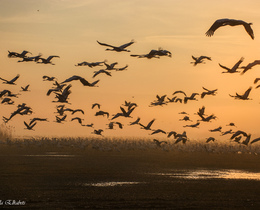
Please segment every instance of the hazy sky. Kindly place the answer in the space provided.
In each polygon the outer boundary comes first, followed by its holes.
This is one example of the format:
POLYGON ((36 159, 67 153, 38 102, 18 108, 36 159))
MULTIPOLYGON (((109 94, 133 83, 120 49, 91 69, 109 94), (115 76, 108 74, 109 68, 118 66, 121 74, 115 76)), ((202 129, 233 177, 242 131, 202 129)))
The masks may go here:
MULTIPOLYGON (((104 136, 142 136, 149 137, 150 131, 141 130, 138 125, 127 126, 139 116, 142 124, 147 124, 151 119, 156 119, 152 128, 180 132, 186 131, 189 138, 199 138, 203 139, 210 136, 220 138, 220 133, 211 133, 207 130, 222 126, 222 131, 229 130, 228 123, 233 122, 238 126, 232 130, 243 130, 250 133, 255 137, 260 137, 260 108, 260 89, 255 89, 254 79, 260 76, 260 66, 255 67, 244 75, 236 74, 222 74, 223 69, 219 67, 219 63, 231 68, 240 58, 244 56, 243 66, 260 58, 260 2, 256 0, 247 0, 213 1, 199 0, 195 1, 187 0, 108 0, 43 0, 39 1, 31 0, 0 0, 0 54, 1 64, 0 77, 10 79, 20 74, 15 86, 0 83, 0 90, 9 89, 16 93, 20 93, 19 97, 14 99, 15 105, 1 105, 0 114, 7 117, 15 110, 17 105, 24 102, 33 109, 33 114, 29 116, 16 116, 6 124, 13 127, 15 136, 91 136, 92 129, 80 126, 77 122, 69 120, 74 116, 68 113, 67 121, 63 124, 54 123, 57 103, 53 103, 55 95, 46 96, 47 90, 53 87, 52 82, 42 81, 42 75, 55 76, 60 83, 73 75, 81 76, 92 82, 100 78, 99 87, 83 87, 79 81, 73 81, 69 103, 66 107, 74 109, 79 108, 84 110, 84 115, 77 113, 78 117, 84 118, 84 124, 93 123, 96 129, 104 129, 104 136), (108 118, 94 116, 97 109, 92 110, 91 105, 96 102, 101 103, 101 110, 106 111, 113 115, 120 111, 120 107, 125 100, 137 103, 138 107, 132 113, 133 118, 127 119, 121 117, 116 120, 124 123, 124 129, 107 130, 108 118), (172 98, 172 93, 177 90, 183 90, 189 95, 194 92, 203 93, 202 87, 210 89, 218 89, 216 96, 207 96, 203 99, 197 96, 198 101, 190 101, 186 104, 173 103, 163 106, 149 107, 150 103, 156 99, 156 95, 166 95, 172 98), (225 18, 239 19, 253 23, 252 27, 255 35, 255 40, 251 39, 242 26, 218 28, 213 37, 206 37, 205 33, 216 19, 225 18), (41 53, 43 58, 56 54, 61 57, 52 59, 55 65, 37 64, 33 62, 19 63, 17 58, 7 58, 8 50, 18 52, 28 50, 34 55, 41 53), (94 71, 104 68, 103 66, 91 68, 86 66, 78 67, 74 65, 83 61, 94 62, 106 60, 108 64, 118 61, 118 67, 129 66, 126 71, 118 72, 112 72, 112 78, 102 74, 92 79, 94 71), (130 54, 145 54, 152 50, 160 47, 171 52, 173 58, 148 59, 131 57, 130 54), (215 114, 217 119, 209 123, 201 122, 199 128, 183 128, 187 124, 194 124, 200 118, 195 114, 201 106, 206 106, 206 115, 215 114), (106 47, 99 45, 96 40, 113 45, 121 45, 132 40, 136 42, 128 48, 131 52, 117 52, 105 51, 106 47), (23 121, 29 122, 32 117, 47 117, 50 122, 38 122, 34 131, 25 130, 23 121), (203 55, 210 56, 212 60, 194 67, 191 63, 192 55, 196 57, 203 55), (236 100, 228 95, 243 94, 251 85, 253 88, 249 96, 252 100, 244 101, 236 100), (187 111, 193 122, 187 122, 179 121, 183 116, 177 113, 187 111), (30 84, 30 92, 20 92, 20 87, 30 84)), ((157 137, 165 137, 160 133, 157 137)))

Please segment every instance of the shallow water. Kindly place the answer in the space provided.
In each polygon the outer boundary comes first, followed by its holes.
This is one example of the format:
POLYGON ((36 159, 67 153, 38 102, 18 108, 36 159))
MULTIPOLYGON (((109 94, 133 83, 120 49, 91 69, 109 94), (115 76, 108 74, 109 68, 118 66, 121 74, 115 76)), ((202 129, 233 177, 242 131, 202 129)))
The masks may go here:
POLYGON ((118 181, 115 181, 111 182, 105 182, 89 183, 82 184, 85 186, 102 187, 111 187, 118 186, 129 185, 140 184, 140 182, 129 182, 125 181, 125 182, 120 181, 122 182, 118 181))
POLYGON ((191 179, 224 179, 243 180, 255 180, 260 181, 260 173, 255 173, 243 170, 224 169, 218 170, 198 169, 194 170, 177 170, 167 173, 151 173, 154 175, 171 177, 172 178, 191 179))

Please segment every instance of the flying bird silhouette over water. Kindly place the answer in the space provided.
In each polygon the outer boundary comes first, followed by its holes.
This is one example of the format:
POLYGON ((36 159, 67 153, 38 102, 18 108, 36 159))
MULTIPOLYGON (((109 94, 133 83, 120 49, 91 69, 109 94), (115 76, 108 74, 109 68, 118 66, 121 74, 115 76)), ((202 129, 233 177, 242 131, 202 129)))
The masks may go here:
POLYGON ((206 33, 206 36, 210 36, 209 37, 213 36, 215 31, 220 27, 230 25, 228 26, 232 26, 243 25, 246 31, 251 38, 254 39, 254 35, 253 31, 251 27, 252 23, 248 23, 242 20, 238 20, 225 18, 224 19, 220 19, 216 20, 206 33))
POLYGON ((134 43, 134 40, 131 41, 131 42, 124 44, 120 46, 115 46, 104 43, 102 43, 98 41, 97 41, 100 45, 109 47, 111 47, 105 50, 120 52, 124 51, 129 52, 131 51, 124 49, 126 48, 134 43))

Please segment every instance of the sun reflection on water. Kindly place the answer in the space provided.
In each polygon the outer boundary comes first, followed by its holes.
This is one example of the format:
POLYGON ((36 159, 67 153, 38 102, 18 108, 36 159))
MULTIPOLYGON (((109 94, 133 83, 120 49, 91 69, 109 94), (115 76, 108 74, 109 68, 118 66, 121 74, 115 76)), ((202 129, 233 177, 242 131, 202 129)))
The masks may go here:
POLYGON ((251 172, 242 170, 235 170, 231 169, 227 170, 223 169, 219 170, 214 170, 201 169, 197 170, 177 170, 173 172, 169 173, 154 173, 154 175, 158 175, 171 177, 173 178, 192 179, 222 179, 249 180, 260 180, 260 173, 251 172))

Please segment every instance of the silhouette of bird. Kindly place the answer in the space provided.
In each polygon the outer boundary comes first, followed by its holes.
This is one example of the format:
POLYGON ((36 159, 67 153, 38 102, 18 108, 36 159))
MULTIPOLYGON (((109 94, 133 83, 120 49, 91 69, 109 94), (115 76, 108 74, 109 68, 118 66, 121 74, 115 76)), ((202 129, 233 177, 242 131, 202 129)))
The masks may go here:
POLYGON ((64 120, 65 122, 65 120, 67 116, 67 115, 62 116, 64 117, 55 116, 56 118, 56 122, 58 123, 62 123, 64 120))
POLYGON ((14 101, 10 98, 6 98, 8 97, 4 98, 1 102, 1 104, 6 104, 10 105, 14 104, 14 101))
POLYGON ((198 115, 202 118, 198 121, 209 122, 214 119, 216 119, 216 116, 213 114, 207 117, 205 117, 202 115, 198 113, 198 115))
POLYGON ((193 121, 191 120, 190 120, 189 116, 185 116, 181 119, 178 120, 181 121, 193 121))
POLYGON ((217 128, 209 130, 211 132, 221 132, 222 126, 220 126, 217 128))
POLYGON ((91 68, 92 68, 96 66, 102 66, 103 63, 107 61, 105 60, 101 62, 86 62, 86 61, 79 63, 76 65, 74 66, 87 66, 91 68))
POLYGON ((260 141, 260 137, 258 138, 256 138, 250 142, 252 144, 257 142, 260 141))
POLYGON ((12 58, 13 57, 23 58, 27 56, 25 55, 29 53, 32 54, 28 51, 24 50, 22 53, 12 52, 8 51, 8 57, 12 58))
POLYGON ((244 58, 242 56, 239 61, 231 68, 229 68, 220 64, 218 65, 221 67, 226 70, 228 71, 221 72, 224 73, 237 73, 241 72, 236 70, 238 69, 240 64, 243 62, 244 58))
POLYGON ((33 130, 34 126, 38 123, 35 122, 34 124, 28 125, 24 120, 24 125, 27 127, 25 129, 29 130, 33 130))
POLYGON ((140 123, 139 124, 141 127, 141 129, 150 130, 151 130, 151 127, 155 120, 156 119, 154 119, 150 121, 146 126, 140 123))
POLYGON ((180 93, 184 95, 185 96, 187 96, 185 92, 180 90, 176 91, 171 95, 174 95, 180 93))
POLYGON ((42 78, 43 78, 43 81, 53 81, 57 78, 53 77, 52 77, 44 75, 42 78))
POLYGON ((56 65, 50 61, 52 60, 52 59, 56 57, 59 58, 61 57, 54 55, 51 56, 50 55, 47 59, 39 57, 41 58, 37 59, 42 61, 40 62, 41 61, 37 61, 37 63, 47 64, 56 65))
POLYGON ((200 63, 204 63, 202 62, 206 59, 211 61, 211 58, 207 56, 202 56, 198 57, 192 56, 192 57, 194 61, 195 62, 190 62, 194 64, 194 66, 195 66, 200 63))
POLYGON ((54 97, 58 99, 58 101, 54 101, 52 102, 57 102, 68 103, 68 97, 71 93, 70 87, 71 89, 72 85, 68 85, 62 92, 62 93, 55 92, 56 96, 54 97))
POLYGON ((9 80, 4 79, 0 77, 0 81, 1 80, 5 81, 3 83, 7 84, 16 85, 15 82, 20 76, 18 73, 17 76, 16 75, 13 79, 9 80))
POLYGON ((85 86, 93 87, 101 80, 97 80, 92 83, 89 83, 87 80, 80 76, 75 75, 67 79, 60 83, 62 84, 68 82, 75 81, 73 80, 78 80, 85 86))
POLYGON ((220 27, 230 25, 228 26, 232 26, 243 25, 246 31, 252 39, 254 39, 254 35, 253 31, 251 27, 252 23, 248 23, 242 20, 238 20, 225 18, 224 19, 220 19, 216 20, 206 33, 206 36, 210 36, 209 37, 213 36, 214 32, 220 27))
POLYGON ((102 73, 108 75, 108 76, 112 76, 111 73, 105 70, 102 69, 98 71, 94 71, 94 73, 93 78, 94 78, 98 75, 102 73))
POLYGON ((235 133, 231 131, 233 130, 231 129, 227 131, 221 133, 221 136, 225 136, 224 135, 235 133))
POLYGON ((153 142, 155 142, 156 146, 161 147, 162 142, 163 143, 167 144, 167 142, 165 141, 160 141, 156 139, 153 139, 153 142))
POLYGON ((206 139, 206 143, 210 143, 208 142, 213 141, 214 143, 215 139, 214 137, 209 137, 206 139))
POLYGON ((32 61, 36 62, 40 59, 41 55, 40 53, 38 56, 28 57, 24 56, 26 57, 23 57, 23 59, 18 61, 19 62, 34 62, 32 61))
POLYGON ((118 47, 119 46, 115 46, 104 43, 98 42, 100 41, 97 41, 100 45, 109 47, 111 47, 105 50, 120 52, 124 51, 129 52, 131 51, 124 49, 126 48, 134 43, 133 39, 131 42, 124 44, 118 47))
POLYGON ((251 134, 248 134, 246 138, 242 143, 243 144, 247 146, 251 138, 251 134))
POLYGON ((161 48, 157 49, 159 50, 153 50, 155 49, 151 50, 148 54, 143 54, 139 55, 135 54, 129 55, 133 57, 144 58, 149 58, 147 59, 156 58, 160 58, 160 56, 166 56, 171 57, 172 55, 172 53, 170 51, 164 50, 161 48))
POLYGON ((260 78, 256 78, 254 81, 254 85, 255 84, 260 80, 260 78))
POLYGON ((188 96, 184 97, 184 103, 185 105, 188 101, 189 100, 198 100, 194 97, 197 97, 195 96, 200 94, 198 93, 192 93, 191 96, 187 97, 188 96))
POLYGON ((127 111, 122 107, 120 105, 121 112, 119 113, 117 113, 114 115, 113 116, 111 120, 112 120, 121 116, 126 117, 132 117, 130 115, 136 107, 134 107, 132 108, 127 111))
POLYGON ((109 113, 104 111, 101 111, 101 110, 97 112, 96 111, 95 116, 103 116, 107 115, 107 118, 109 118, 109 113))
POLYGON ((99 110, 101 105, 99 103, 95 103, 93 104, 92 105, 92 109, 95 109, 93 108, 98 107, 99 110))
POLYGON ((36 121, 48 121, 48 119, 46 118, 33 118, 32 120, 31 118, 29 125, 31 125, 36 121))
POLYGON ((216 91, 219 89, 210 90, 206 89, 207 88, 202 87, 205 91, 201 93, 201 98, 204 98, 206 94, 207 95, 216 95, 216 91))
POLYGON ((234 99, 246 100, 250 100, 248 97, 252 89, 252 87, 249 87, 245 92, 243 95, 239 95, 237 92, 236 95, 233 96, 229 94, 230 96, 236 98, 234 99))
POLYGON ((160 129, 155 129, 157 130, 153 130, 153 132, 149 135, 152 135, 160 133, 166 134, 166 132, 164 130, 160 129))
POLYGON ((198 127, 200 124, 200 123, 198 120, 196 124, 186 125, 182 126, 185 127, 198 128, 198 127))
POLYGON ((242 75, 248 71, 248 70, 253 69, 251 68, 257 65, 260 65, 260 60, 255 60, 254 62, 250 63, 246 66, 240 67, 240 68, 244 70, 241 72, 241 76, 242 75))
POLYGON ((101 129, 97 129, 99 130, 95 129, 92 133, 94 134, 104 136, 102 134, 103 130, 101 129))
POLYGON ((235 126, 236 128, 235 123, 232 122, 226 125, 227 126, 235 126))
POLYGON ((17 97, 18 94, 13 94, 10 90, 4 89, 4 90, 0 92, 0 98, 3 96, 13 97, 17 97))
POLYGON ((75 117, 70 120, 72 121, 76 120, 78 123, 82 125, 82 121, 85 120, 78 117, 75 117))
POLYGON ((134 121, 129 124, 130 125, 134 125, 139 124, 141 118, 139 117, 134 121))
POLYGON ((28 89, 30 85, 28 84, 27 86, 23 87, 21 87, 22 90, 20 91, 29 91, 29 89, 28 89))
POLYGON ((246 137, 249 135, 245 132, 240 130, 239 130, 237 131, 232 135, 230 139, 231 139, 231 140, 240 135, 242 135, 246 137))

